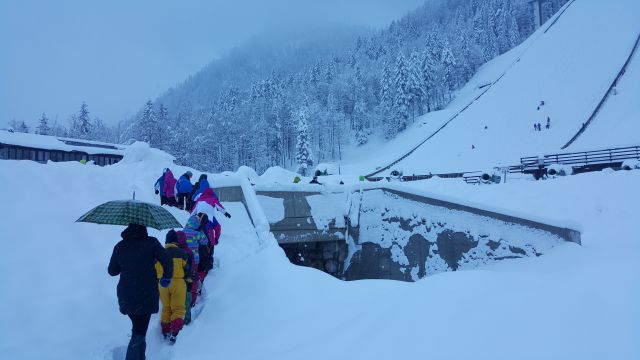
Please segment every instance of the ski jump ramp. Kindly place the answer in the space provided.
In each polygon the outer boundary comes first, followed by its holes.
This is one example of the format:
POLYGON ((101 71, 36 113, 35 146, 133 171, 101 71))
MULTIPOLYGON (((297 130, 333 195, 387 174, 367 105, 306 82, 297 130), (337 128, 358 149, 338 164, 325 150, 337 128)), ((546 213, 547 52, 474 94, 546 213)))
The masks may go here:
MULTIPOLYGON (((394 169, 400 169, 406 174, 446 173, 466 169, 476 169, 517 163, 521 154, 540 154, 559 150, 570 140, 590 117, 623 67, 633 49, 640 31, 640 2, 633 0, 606 2, 594 0, 580 0, 569 3, 552 27, 539 29, 532 37, 537 37, 530 43, 525 42, 526 50, 489 89, 432 135, 393 164, 369 175, 386 176, 394 169), (534 122, 546 126, 547 117, 551 122, 551 128, 538 132, 533 131, 534 122)), ((582 144, 586 146, 601 146, 602 144, 582 144)))

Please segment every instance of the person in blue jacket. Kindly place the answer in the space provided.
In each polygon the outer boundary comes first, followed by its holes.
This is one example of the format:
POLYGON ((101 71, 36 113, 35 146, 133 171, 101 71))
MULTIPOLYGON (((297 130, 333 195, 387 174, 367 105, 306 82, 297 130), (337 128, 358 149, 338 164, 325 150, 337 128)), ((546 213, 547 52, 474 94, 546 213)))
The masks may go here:
POLYGON ((200 194, 206 189, 210 187, 206 174, 202 174, 200 177, 198 182, 197 182, 190 200, 192 200, 194 204, 200 194))
POLYGON ((191 193, 193 189, 193 186, 191 182, 192 172, 187 170, 179 179, 176 185, 178 205, 178 208, 185 209, 191 211, 192 206, 191 193))
POLYGON ((168 168, 164 168, 166 169, 163 169, 163 173, 157 180, 154 186, 156 195, 160 194, 160 204, 163 205, 168 203, 168 200, 164 192, 164 183, 165 175, 168 170, 168 168))

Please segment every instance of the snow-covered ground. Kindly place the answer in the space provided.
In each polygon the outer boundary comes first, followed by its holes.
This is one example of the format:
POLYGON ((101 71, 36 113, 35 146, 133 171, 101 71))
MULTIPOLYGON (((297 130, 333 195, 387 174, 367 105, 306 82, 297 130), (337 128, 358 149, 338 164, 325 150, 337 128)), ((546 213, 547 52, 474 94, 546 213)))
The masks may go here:
MULTIPOLYGON (((457 99, 444 110, 419 118, 413 127, 387 144, 372 144, 373 151, 348 153, 343 166, 345 172, 360 175, 368 173, 388 164, 423 140, 482 91, 477 86, 493 81, 504 74, 486 93, 436 135, 391 169, 381 174, 386 176, 393 169, 401 169, 405 175, 467 171, 474 171, 499 165, 518 165, 520 157, 557 152, 579 129, 593 111, 626 60, 640 31, 640 2, 633 0, 606 2, 594 0, 573 1, 553 27, 544 34, 544 26, 520 46, 488 63, 461 91, 457 99), (533 123, 541 123, 543 132, 533 131, 533 123), (547 116, 551 121, 551 129, 545 129, 547 116)), ((576 143, 576 147, 593 149, 640 142, 637 115, 637 75, 639 62, 637 55, 619 86, 619 98, 612 99, 587 133, 592 133, 576 143), (607 136, 599 136, 605 127, 607 136)))
MULTIPOLYGON (((582 232, 582 246, 565 242, 539 257, 504 261, 477 269, 436 274, 413 283, 378 280, 343 282, 321 272, 291 265, 273 237, 265 232, 268 222, 283 218, 282 203, 254 196, 247 198, 257 230, 240 203, 224 203, 233 218, 219 218, 224 230, 216 251, 218 266, 207 280, 202 313, 180 335, 174 348, 162 344, 156 316, 148 334, 148 359, 399 359, 640 359, 640 231, 638 221, 640 170, 596 172, 542 181, 509 180, 506 184, 473 187, 458 180, 435 179, 392 185, 402 190, 472 203, 510 213, 577 224, 582 232)), ((485 65, 448 108, 416 120, 410 129, 388 143, 374 141, 361 149, 349 151, 338 175, 320 178, 331 185, 292 184, 295 174, 276 167, 259 177, 250 169, 208 176, 214 187, 240 183, 249 193, 249 181, 262 189, 294 188, 331 194, 341 179, 351 186, 363 175, 389 163, 425 139, 485 89, 479 86, 496 82, 477 102, 397 166, 407 174, 474 170, 518 162, 520 156, 556 151, 573 136, 601 98, 627 56, 640 29, 640 3, 636 0, 601 1, 577 0, 548 32, 538 31, 521 46, 485 65), (552 129, 533 132, 533 122, 544 124, 550 115, 552 129)), ((137 199, 158 202, 152 187, 164 167, 170 167, 177 177, 189 169, 173 165, 171 156, 135 143, 126 150, 124 161, 106 168, 72 162, 41 164, 29 161, 0 161, 0 181, 4 201, 0 203, 0 233, 5 245, 0 272, 5 275, 0 295, 3 312, 0 328, 0 353, 3 359, 113 359, 128 342, 129 320, 117 312, 116 279, 106 274, 108 259, 123 227, 75 223, 76 219, 92 207, 109 200, 130 198, 135 190, 137 199)), ((640 58, 636 55, 613 95, 589 128, 569 150, 640 142, 639 129, 640 58)), ((339 210, 312 204, 314 215, 326 219, 339 210)), ((172 207, 171 211, 183 224, 188 214, 172 207)), ((165 232, 150 231, 163 242, 165 232)), ((191 169, 196 179, 201 172, 191 169)))
MULTIPOLYGON (((216 252, 220 265, 207 280, 204 310, 192 325, 185 328, 174 348, 161 344, 156 316, 148 336, 150 359, 251 359, 402 358, 493 359, 498 358, 545 359, 637 359, 640 355, 637 339, 640 335, 640 243, 635 206, 640 203, 640 171, 593 173, 540 182, 522 181, 493 186, 468 186, 457 181, 431 180, 403 185, 406 189, 426 189, 450 197, 490 204, 512 211, 570 220, 582 224, 582 247, 568 242, 537 258, 509 260, 482 269, 439 274, 411 283, 377 280, 343 282, 315 270, 291 265, 272 237, 260 242, 241 204, 225 203, 234 218, 221 218, 224 233, 216 252)), ((171 163, 169 158, 151 153, 127 157, 122 163, 106 167, 68 163, 40 164, 28 161, 3 161, 0 165, 0 178, 4 192, 0 228, 6 247, 0 270, 5 276, 0 302, 5 310, 0 328, 0 353, 11 359, 110 359, 128 342, 129 320, 118 313, 115 289, 117 279, 107 276, 106 269, 112 247, 117 241, 122 227, 75 223, 76 219, 93 206, 111 199, 128 198, 134 189, 138 199, 156 202, 152 187, 160 170, 171 163)), ((186 212, 170 209, 180 221, 186 221, 186 212)), ((226 180, 212 175, 214 187, 226 180)), ((164 232, 151 232, 164 241, 164 232)), ((177 174, 187 169, 170 166, 177 174)))

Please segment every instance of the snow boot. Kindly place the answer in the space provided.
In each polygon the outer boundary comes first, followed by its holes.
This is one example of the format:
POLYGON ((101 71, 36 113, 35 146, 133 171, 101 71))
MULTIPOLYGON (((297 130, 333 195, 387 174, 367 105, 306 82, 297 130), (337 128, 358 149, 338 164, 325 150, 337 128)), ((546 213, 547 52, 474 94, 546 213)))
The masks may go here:
POLYGON ((178 319, 173 320, 170 325, 171 325, 170 331, 173 335, 177 336, 177 335, 181 329, 182 329, 184 324, 184 320, 182 318, 178 318, 178 319))
POLYGON ((133 335, 130 340, 126 353, 125 360, 145 360, 146 356, 145 357, 146 345, 146 340, 144 335, 133 335))
POLYGON ((167 339, 171 330, 171 323, 167 323, 161 322, 161 329, 164 339, 167 339))
POLYGON ((177 333, 171 333, 168 338, 169 345, 174 345, 177 339, 177 333))

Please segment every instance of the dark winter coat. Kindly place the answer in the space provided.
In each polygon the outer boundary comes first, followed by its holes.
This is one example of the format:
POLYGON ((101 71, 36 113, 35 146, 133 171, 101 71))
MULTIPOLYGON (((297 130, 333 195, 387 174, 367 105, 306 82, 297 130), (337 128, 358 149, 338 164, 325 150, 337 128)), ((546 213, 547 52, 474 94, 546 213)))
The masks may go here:
POLYGON ((108 269, 108 273, 112 276, 120 275, 117 290, 118 301, 121 313, 127 315, 136 315, 157 313, 159 309, 159 299, 158 282, 156 276, 155 262, 159 261, 163 267, 167 278, 172 278, 173 261, 164 248, 156 238, 148 236, 145 226, 130 224, 122 233, 122 240, 115 245, 108 269))

